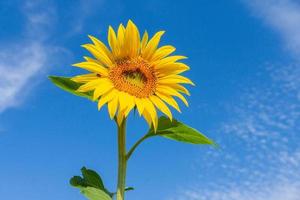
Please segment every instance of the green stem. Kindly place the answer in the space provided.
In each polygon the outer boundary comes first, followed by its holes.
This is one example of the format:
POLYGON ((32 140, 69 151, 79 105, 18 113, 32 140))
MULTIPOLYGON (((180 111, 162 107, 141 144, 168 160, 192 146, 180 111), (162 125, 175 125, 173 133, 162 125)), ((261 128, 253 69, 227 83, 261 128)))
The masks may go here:
POLYGON ((117 200, 124 200, 125 183, 126 179, 126 168, 127 164, 126 157, 126 117, 119 126, 118 124, 118 176, 117 195, 117 200))
POLYGON ((135 150, 143 141, 149 137, 151 137, 151 135, 147 134, 146 134, 136 142, 128 152, 126 156, 126 160, 130 160, 128 159, 130 158, 132 154, 135 150))

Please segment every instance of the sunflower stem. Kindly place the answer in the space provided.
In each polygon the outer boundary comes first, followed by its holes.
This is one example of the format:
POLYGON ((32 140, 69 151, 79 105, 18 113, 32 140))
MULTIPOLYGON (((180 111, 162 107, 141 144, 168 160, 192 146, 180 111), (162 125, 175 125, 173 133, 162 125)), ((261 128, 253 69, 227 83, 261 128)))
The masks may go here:
POLYGON ((127 162, 137 147, 146 139, 152 136, 150 135, 148 133, 146 134, 135 143, 128 152, 126 156, 126 157, 127 162))
POLYGON ((125 117, 119 126, 118 124, 118 175, 117 194, 117 200, 124 200, 125 187, 126 177, 126 169, 127 165, 126 154, 126 119, 125 117))

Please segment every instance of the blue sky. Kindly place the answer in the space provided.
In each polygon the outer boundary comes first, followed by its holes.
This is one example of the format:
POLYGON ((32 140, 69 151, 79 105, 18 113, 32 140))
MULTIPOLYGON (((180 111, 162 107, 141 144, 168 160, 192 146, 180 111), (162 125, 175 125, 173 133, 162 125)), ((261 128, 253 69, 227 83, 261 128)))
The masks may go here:
MULTIPOLYGON (((54 200, 79 200, 84 199, 77 190, 69 186, 68 181, 71 176, 79 174, 80 167, 84 166, 97 170, 102 176, 109 189, 115 188, 116 172, 116 137, 114 124, 109 119, 107 112, 98 112, 95 104, 84 99, 70 95, 53 86, 47 79, 48 74, 69 76, 80 73, 80 70, 72 68, 71 64, 82 60, 82 56, 88 53, 79 46, 89 41, 86 35, 91 34, 105 41, 108 25, 115 27, 120 23, 125 23, 131 18, 141 30, 147 29, 151 35, 159 30, 167 30, 162 43, 177 46, 177 52, 190 58, 186 61, 192 68, 187 74, 197 85, 191 88, 190 107, 182 109, 182 114, 175 114, 176 118, 200 130, 220 144, 221 148, 217 150, 206 146, 194 146, 158 138, 152 139, 144 143, 133 156, 129 163, 127 184, 137 189, 128 193, 127 199, 135 200, 299 200, 300 192, 300 138, 299 134, 300 116, 300 59, 300 4, 292 0, 242 0, 220 1, 203 0, 197 1, 162 1, 154 0, 144 1, 90 0, 62 1, 42 0, 8 1, 0 0, 0 6, 0 90, 0 168, 2 180, 0 184, 0 194, 2 199, 54 200)), ((128 143, 131 144, 145 132, 147 127, 142 119, 131 116, 128 131, 128 143)))

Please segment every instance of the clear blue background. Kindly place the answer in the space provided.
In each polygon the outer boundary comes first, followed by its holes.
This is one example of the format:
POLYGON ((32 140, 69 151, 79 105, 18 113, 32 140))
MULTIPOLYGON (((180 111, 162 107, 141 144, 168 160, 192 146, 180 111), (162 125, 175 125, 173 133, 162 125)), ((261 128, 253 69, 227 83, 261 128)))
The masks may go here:
MULTIPOLYGON (((299 148, 299 138, 297 134, 299 122, 299 115, 295 115, 294 123, 284 130, 267 123, 262 124, 264 136, 253 139, 251 129, 245 125, 234 129, 235 125, 240 125, 250 114, 255 124, 261 110, 260 105, 270 106, 275 108, 265 114, 270 117, 281 111, 287 114, 291 112, 299 112, 299 99, 293 96, 289 97, 282 91, 281 82, 274 78, 274 74, 291 73, 284 66, 294 65, 295 61, 291 52, 285 48, 281 35, 253 12, 247 2, 235 0, 227 1, 213 1, 209 0, 191 1, 156 0, 142 1, 16 1, 0 0, 0 43, 3 51, 13 45, 25 42, 21 48, 27 49, 26 44, 35 41, 47 48, 47 62, 41 64, 40 71, 27 80, 24 88, 14 98, 21 101, 19 105, 3 110, 0 116, 0 198, 8 200, 68 200, 80 200, 84 198, 77 190, 69 186, 68 179, 74 175, 79 175, 82 166, 97 170, 102 176, 107 187, 112 190, 116 187, 116 128, 114 122, 109 119, 106 109, 98 113, 95 104, 85 99, 73 96, 57 88, 48 81, 47 74, 69 76, 83 72, 70 66, 73 63, 81 61, 83 56, 89 54, 80 45, 89 42, 87 35, 92 34, 106 42, 108 25, 115 27, 120 23, 125 23, 131 18, 143 32, 146 28, 151 35, 160 30, 166 30, 162 43, 176 45, 177 53, 188 56, 187 64, 192 68, 186 75, 196 83, 196 87, 190 87, 191 95, 188 99, 190 107, 186 109, 182 103, 182 115, 174 112, 176 117, 206 134, 220 144, 221 149, 213 149, 207 146, 197 146, 178 143, 160 138, 150 139, 140 146, 129 162, 127 184, 135 187, 135 191, 127 192, 129 200, 190 199, 201 200, 201 197, 186 196, 186 191, 191 189, 205 199, 208 194, 229 188, 228 183, 239 185, 248 181, 250 185, 273 181, 273 175, 279 173, 273 162, 273 154, 296 152, 299 148), (31 15, 50 15, 40 19, 45 20, 33 28, 29 26, 31 15), (296 105, 292 110, 284 110, 289 104, 296 105), (276 137, 272 134, 274 129, 278 133, 276 137), (262 146, 262 139, 268 145, 262 146), (255 175, 252 171, 257 171, 260 175, 255 175), (282 146, 284 136, 286 145, 282 146), (280 144, 273 146, 274 141, 280 144)), ((132 145, 147 129, 146 123, 140 118, 131 116, 128 131, 128 146, 132 145)), ((17 59, 19 48, 7 55, 7 59, 17 59)), ((293 176, 293 183, 299 183, 299 177, 293 176)), ((211 196, 211 199, 222 200, 221 196, 211 196)), ((292 180, 289 176, 283 175, 286 180, 292 180)), ((300 172, 292 171, 291 175, 300 172)), ((297 92, 300 86, 296 84, 297 92)), ((281 122, 287 118, 276 121, 281 122)))

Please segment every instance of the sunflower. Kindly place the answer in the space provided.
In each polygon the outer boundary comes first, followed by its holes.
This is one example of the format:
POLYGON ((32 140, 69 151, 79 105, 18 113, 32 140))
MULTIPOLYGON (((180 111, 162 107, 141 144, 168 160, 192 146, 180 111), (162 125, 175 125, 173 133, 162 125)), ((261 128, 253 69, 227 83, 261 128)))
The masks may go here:
POLYGON ((183 94, 190 95, 188 90, 181 84, 195 84, 189 79, 179 74, 190 69, 187 65, 178 61, 186 58, 185 56, 177 55, 169 56, 175 51, 175 47, 168 45, 162 46, 158 48, 159 43, 164 31, 159 31, 150 39, 148 39, 148 33, 145 31, 141 40, 139 31, 135 24, 130 19, 125 28, 121 23, 116 33, 110 25, 108 32, 108 40, 109 48, 102 42, 89 34, 92 44, 85 44, 81 46, 88 50, 94 58, 88 57, 84 57, 85 61, 72 65, 87 70, 91 73, 73 77, 72 80, 82 84, 78 89, 79 92, 87 92, 92 91, 94 101, 98 100, 98 110, 107 104, 110 118, 116 117, 120 122, 127 117, 131 110, 136 108, 140 116, 144 117, 148 124, 156 129, 158 121, 157 110, 159 110, 172 120, 172 113, 169 108, 168 105, 181 112, 179 107, 174 97, 180 98, 187 107, 188 103, 183 94))

